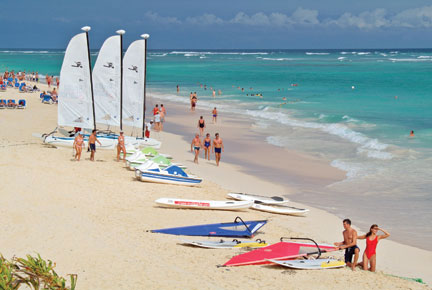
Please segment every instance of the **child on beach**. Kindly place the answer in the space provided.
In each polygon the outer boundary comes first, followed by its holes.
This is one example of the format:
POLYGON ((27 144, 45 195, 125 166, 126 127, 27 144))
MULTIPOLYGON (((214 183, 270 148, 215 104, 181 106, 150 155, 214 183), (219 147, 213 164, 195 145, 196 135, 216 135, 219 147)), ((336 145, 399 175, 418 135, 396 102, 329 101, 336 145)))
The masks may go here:
POLYGON ((205 138, 203 139, 205 154, 205 159, 209 160, 210 162, 210 157, 211 141, 210 135, 211 134, 207 133, 205 138))
POLYGON ((363 261, 357 265, 362 266, 364 271, 368 270, 372 272, 376 272, 376 248, 379 240, 384 239, 390 236, 390 233, 384 230, 379 228, 377 224, 373 224, 370 228, 369 232, 367 234, 357 237, 357 239, 366 239, 366 248, 363 254, 363 261), (385 235, 377 235, 377 231, 382 231, 385 235), (368 269, 369 264, 370 268, 368 269))
POLYGON ((202 144, 198 134, 195 134, 195 138, 192 140, 191 145, 191 152, 195 152, 194 163, 198 164, 198 161, 199 151, 202 146, 202 144))

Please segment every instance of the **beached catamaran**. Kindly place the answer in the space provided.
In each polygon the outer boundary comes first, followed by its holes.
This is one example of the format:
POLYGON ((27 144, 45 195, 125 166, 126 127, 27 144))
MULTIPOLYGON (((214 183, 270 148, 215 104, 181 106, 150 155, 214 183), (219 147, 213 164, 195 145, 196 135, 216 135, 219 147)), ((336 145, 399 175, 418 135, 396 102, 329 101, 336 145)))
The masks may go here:
MULTIPOLYGON (((141 129, 143 138, 125 136, 125 142, 132 145, 160 147, 161 143, 154 139, 144 137, 145 84, 146 48, 145 42, 149 35, 141 35, 146 40, 137 40, 130 45, 123 60, 122 53, 122 37, 124 30, 117 31, 117 35, 110 37, 103 43, 92 74, 88 36, 89 26, 81 28, 84 32, 73 37, 70 41, 66 50, 60 74, 61 81, 59 90, 61 94, 58 109, 58 126, 78 127, 89 130, 96 128, 96 124, 103 124, 120 127, 122 130, 123 123, 134 128, 141 129)), ((61 137, 52 133, 43 135, 44 143, 60 146, 72 147, 75 137, 65 136, 61 137)), ((110 132, 97 136, 101 143, 101 148, 106 149, 114 148, 118 135, 110 132)), ((86 140, 88 135, 84 134, 86 140)))

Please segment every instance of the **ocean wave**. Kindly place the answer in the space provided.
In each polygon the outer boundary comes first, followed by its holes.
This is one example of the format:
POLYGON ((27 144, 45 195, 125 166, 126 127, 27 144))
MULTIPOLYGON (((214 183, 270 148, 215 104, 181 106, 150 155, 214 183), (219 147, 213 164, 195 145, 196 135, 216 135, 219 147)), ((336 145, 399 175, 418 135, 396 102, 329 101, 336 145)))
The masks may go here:
MULTIPOLYGON (((372 150, 381 151, 387 149, 388 145, 380 142, 376 139, 372 139, 359 132, 353 130, 347 127, 346 125, 338 123, 328 124, 305 121, 289 118, 287 114, 280 112, 271 111, 267 108, 261 111, 253 110, 246 110, 246 114, 258 118, 272 120, 288 126, 307 128, 320 130, 329 134, 337 136, 352 143, 358 144, 362 150, 372 150)), ((367 157, 375 158, 376 154, 371 154, 367 157)))
POLYGON ((267 55, 270 53, 264 52, 219 52, 201 51, 203 52, 197 51, 172 51, 168 54, 173 54, 177 55, 182 54, 184 55, 188 54, 203 55, 267 55))
POLYGON ((300 59, 288 58, 270 58, 260 57, 258 58, 263 60, 278 61, 291 61, 298 60, 300 59))
POLYGON ((347 58, 345 57, 339 57, 336 59, 341 60, 345 60, 347 58))
POLYGON ((157 54, 153 54, 151 53, 148 55, 158 57, 163 57, 169 55, 167 53, 157 54))
POLYGON ((309 55, 328 55, 331 53, 321 52, 307 52, 304 54, 309 55))
POLYGON ((368 52, 358 52, 357 55, 369 55, 372 53, 368 52))
POLYGON ((331 162, 330 165, 341 170, 346 172, 346 175, 347 179, 351 179, 362 175, 366 175, 362 167, 358 165, 350 163, 348 163, 344 161, 336 159, 331 162))
POLYGON ((419 56, 416 58, 421 59, 432 59, 432 56, 419 56))
POLYGON ((389 58, 390 61, 395 62, 423 62, 432 61, 432 57, 431 59, 425 58, 399 58, 401 59, 393 58, 389 58))
POLYGON ((283 141, 283 138, 279 136, 270 136, 266 137, 266 142, 269 144, 279 147, 284 147, 285 145, 283 141))

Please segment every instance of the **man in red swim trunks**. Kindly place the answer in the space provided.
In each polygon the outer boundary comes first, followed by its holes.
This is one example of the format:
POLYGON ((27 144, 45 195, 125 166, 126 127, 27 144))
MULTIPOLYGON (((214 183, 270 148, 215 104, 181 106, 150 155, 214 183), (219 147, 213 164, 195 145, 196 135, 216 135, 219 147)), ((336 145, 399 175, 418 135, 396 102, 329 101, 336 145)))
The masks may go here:
POLYGON ((358 235, 356 230, 351 227, 351 223, 350 219, 343 219, 343 226, 345 230, 343 232, 344 242, 337 242, 333 244, 340 249, 345 249, 345 261, 346 265, 350 267, 354 271, 358 261, 360 249, 357 245, 357 237, 358 235), (354 262, 351 260, 354 255, 354 262))
POLYGON ((158 104, 156 104, 153 110, 153 115, 155 116, 159 111, 159 109, 158 104))

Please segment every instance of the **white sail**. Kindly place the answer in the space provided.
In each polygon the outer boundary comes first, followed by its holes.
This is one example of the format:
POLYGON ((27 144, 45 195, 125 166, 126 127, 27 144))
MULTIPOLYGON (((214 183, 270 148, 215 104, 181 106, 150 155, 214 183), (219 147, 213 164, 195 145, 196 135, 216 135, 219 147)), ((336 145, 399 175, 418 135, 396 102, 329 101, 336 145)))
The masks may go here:
POLYGON ((60 79, 58 113, 58 125, 63 126, 68 126, 86 128, 90 129, 93 128, 93 109, 92 105, 89 58, 88 54, 86 33, 80 33, 72 38, 69 43, 66 50, 60 74, 60 79))
POLYGON ((137 128, 142 130, 143 122, 144 73, 145 61, 145 45, 144 40, 135 40, 129 47, 124 55, 123 64, 123 124, 137 128))
POLYGON ((120 126, 120 88, 121 66, 120 52, 121 46, 120 41, 121 43, 120 35, 116 35, 105 40, 99 52, 98 57, 93 69, 93 78, 94 98, 96 122, 99 124, 104 124, 114 126, 120 126))

